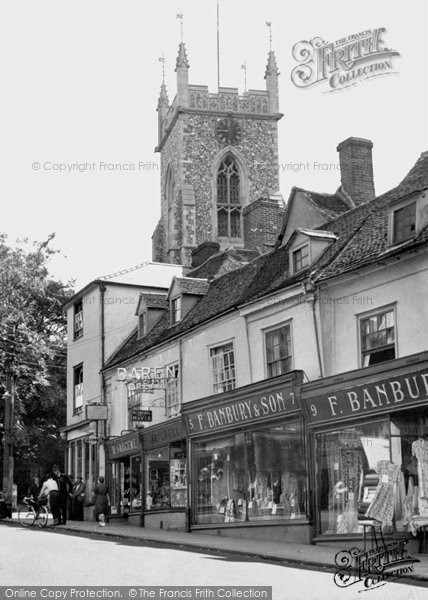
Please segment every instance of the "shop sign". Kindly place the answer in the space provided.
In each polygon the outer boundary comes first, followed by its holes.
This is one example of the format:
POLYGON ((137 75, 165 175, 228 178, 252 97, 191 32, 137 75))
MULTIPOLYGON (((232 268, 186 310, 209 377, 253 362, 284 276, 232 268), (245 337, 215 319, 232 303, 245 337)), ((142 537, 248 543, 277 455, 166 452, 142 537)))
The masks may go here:
POLYGON ((312 398, 302 400, 307 407, 308 417, 311 423, 339 420, 351 416, 356 417, 374 413, 387 412, 405 407, 407 405, 428 401, 428 370, 420 370, 377 381, 328 392, 312 398))
POLYGON ((150 410, 132 409, 132 419, 133 421, 144 422, 151 422, 153 413, 150 410))
POLYGON ((115 441, 109 446, 110 450, 110 455, 112 459, 116 458, 134 453, 140 449, 139 444, 138 434, 135 434, 135 436, 127 439, 122 439, 115 441))
POLYGON ((242 400, 231 401, 219 404, 214 407, 205 408, 186 414, 185 419, 189 434, 193 434, 201 432, 207 432, 261 420, 270 417, 276 417, 300 410, 291 386, 282 385, 267 391, 243 396, 242 400))
POLYGON ((144 450, 147 450, 165 445, 169 443, 183 439, 185 437, 185 433, 181 421, 180 422, 161 427, 161 428, 155 431, 151 431, 148 429, 144 430, 143 444, 144 450))

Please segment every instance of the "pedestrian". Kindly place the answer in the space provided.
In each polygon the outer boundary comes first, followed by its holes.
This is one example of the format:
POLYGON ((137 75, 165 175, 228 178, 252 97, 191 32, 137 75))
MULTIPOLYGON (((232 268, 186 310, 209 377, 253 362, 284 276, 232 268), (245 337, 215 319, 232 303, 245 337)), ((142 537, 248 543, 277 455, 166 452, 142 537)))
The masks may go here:
POLYGON ((83 510, 85 494, 86 490, 86 486, 81 476, 76 477, 76 482, 73 488, 73 505, 74 519, 78 521, 84 521, 84 512, 83 510))
POLYGON ((33 497, 33 499, 37 499, 38 498, 41 486, 39 477, 36 475, 32 477, 32 482, 30 485, 28 489, 27 494, 29 497, 33 497))
POLYGON ((71 491, 72 495, 68 497, 67 506, 67 510, 68 520, 75 520, 74 499, 73 493, 76 483, 75 479, 73 475, 68 475, 68 477, 70 481, 71 487, 71 491))
POLYGON ((67 520, 67 515, 68 501, 71 496, 72 498, 72 485, 67 475, 62 473, 58 465, 54 465, 53 470, 54 477, 57 482, 59 494, 58 498, 59 504, 59 513, 60 511, 59 524, 65 525, 67 520))
POLYGON ((43 484, 41 489, 38 495, 37 499, 41 504, 45 498, 48 502, 48 506, 53 518, 53 525, 57 525, 60 524, 60 514, 59 497, 58 484, 53 474, 49 474, 46 480, 43 484))
POLYGON ((98 483, 94 490, 94 513, 95 519, 99 524, 100 526, 104 527, 109 513, 110 505, 110 497, 108 488, 106 484, 103 476, 98 477, 98 483))

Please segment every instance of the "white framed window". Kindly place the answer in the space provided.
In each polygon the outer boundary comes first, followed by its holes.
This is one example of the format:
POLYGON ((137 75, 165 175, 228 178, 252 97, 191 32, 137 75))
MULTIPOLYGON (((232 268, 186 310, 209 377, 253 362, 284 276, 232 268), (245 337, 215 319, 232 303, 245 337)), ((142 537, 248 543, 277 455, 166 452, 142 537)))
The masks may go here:
POLYGON ((140 338, 147 334, 147 315, 146 311, 143 311, 138 317, 138 337, 140 338))
POLYGON ((166 370, 168 377, 166 381, 165 392, 165 411, 168 418, 179 415, 180 411, 181 403, 179 385, 179 366, 178 363, 170 366, 166 370))
POLYGON ((393 243, 399 243, 413 237, 416 231, 416 202, 414 201, 393 211, 393 243))
POLYGON ((83 406, 83 364, 74 367, 73 378, 74 383, 73 394, 73 410, 74 414, 82 412, 83 406))
POLYGON ((300 271, 309 266, 309 244, 306 244, 301 247, 297 249, 292 252, 293 272, 294 274, 300 271))
POLYGON ((265 345, 266 367, 267 377, 272 377, 286 373, 292 370, 292 348, 291 325, 290 323, 277 328, 265 332, 265 345))
POLYGON ((396 348, 396 324, 395 311, 394 307, 388 307, 359 317, 360 346, 361 350, 361 366, 364 367, 373 365, 394 359, 397 355, 396 348))
POLYGON ((171 300, 171 324, 175 324, 181 320, 181 297, 179 296, 171 300))
POLYGON ((80 339, 83 335, 83 304, 81 300, 74 305, 74 317, 73 321, 74 331, 74 340, 80 339))
POLYGON ((233 343, 231 342, 210 349, 210 354, 213 379, 213 393, 215 394, 233 390, 236 386, 236 376, 235 361, 233 343))

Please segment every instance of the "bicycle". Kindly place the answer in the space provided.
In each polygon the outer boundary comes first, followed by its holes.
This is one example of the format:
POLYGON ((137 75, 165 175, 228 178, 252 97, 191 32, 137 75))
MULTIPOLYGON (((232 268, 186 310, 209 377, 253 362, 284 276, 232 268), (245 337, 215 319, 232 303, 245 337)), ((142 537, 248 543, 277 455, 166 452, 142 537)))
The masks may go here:
POLYGON ((20 524, 25 527, 31 527, 35 522, 41 528, 45 528, 47 525, 49 517, 49 512, 47 506, 43 504, 37 502, 31 497, 26 497, 22 499, 25 506, 18 514, 18 519, 20 524))

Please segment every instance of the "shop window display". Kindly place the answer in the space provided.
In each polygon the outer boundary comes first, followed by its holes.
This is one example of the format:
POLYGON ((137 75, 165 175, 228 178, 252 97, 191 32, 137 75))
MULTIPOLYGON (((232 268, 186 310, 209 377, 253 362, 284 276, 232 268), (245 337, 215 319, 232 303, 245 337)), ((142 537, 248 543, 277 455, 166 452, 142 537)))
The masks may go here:
POLYGON ((122 461, 116 461, 112 463, 112 485, 110 486, 111 502, 111 510, 112 514, 125 514, 140 510, 142 505, 142 489, 141 466, 141 456, 125 457, 122 461))
POLYGON ((187 478, 186 453, 181 448, 180 444, 154 451, 146 455, 146 471, 147 475, 146 486, 146 510, 154 510, 174 508, 183 508, 186 506, 187 494, 187 478))
POLYGON ((195 462, 197 471, 196 486, 196 522, 200 524, 228 523, 301 518, 306 518, 306 477, 302 436, 300 421, 285 425, 262 428, 256 430, 233 434, 219 440, 195 443, 195 462))
POLYGON ((428 411, 408 411, 393 414, 386 420, 339 429, 318 435, 317 445, 319 456, 319 490, 320 534, 354 534, 363 532, 358 519, 366 516, 381 522, 384 533, 415 531, 414 518, 424 514, 428 517, 428 411))

